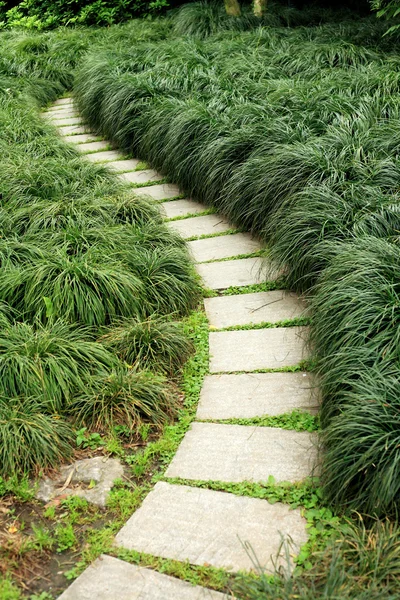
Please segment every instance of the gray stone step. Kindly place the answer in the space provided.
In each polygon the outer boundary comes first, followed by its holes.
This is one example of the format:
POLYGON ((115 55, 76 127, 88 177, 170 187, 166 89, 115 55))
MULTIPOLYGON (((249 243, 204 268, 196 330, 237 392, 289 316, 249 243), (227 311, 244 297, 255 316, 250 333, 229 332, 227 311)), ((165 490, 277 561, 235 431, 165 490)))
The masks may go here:
POLYGON ((49 113, 44 113, 45 118, 46 118, 53 122, 64 118, 70 118, 74 117, 75 118, 80 116, 78 112, 72 109, 68 109, 64 110, 59 109, 57 111, 49 113))
POLYGON ((73 98, 71 97, 65 97, 67 98, 62 98, 58 99, 53 103, 53 107, 69 105, 73 105, 73 98))
POLYGON ((150 182, 163 180, 163 176, 158 173, 152 169, 145 169, 143 170, 135 171, 127 173, 121 174, 120 178, 130 183, 140 184, 144 184, 150 182))
MULTIPOLYGON (((306 522, 299 510, 290 510, 288 506, 279 503, 271 504, 264 500, 247 497, 240 497, 228 493, 158 482, 139 508, 129 520, 116 537, 117 544, 126 548, 159 556, 188 562, 198 565, 211 565, 232 571, 257 569, 253 561, 253 553, 262 568, 273 570, 273 561, 281 550, 282 537, 290 536, 293 541, 294 551, 307 541, 306 522), (251 549, 250 556, 247 548, 251 549)), ((286 560, 277 560, 278 564, 286 564, 286 560)))
POLYGON ((86 153, 96 152, 100 150, 104 150, 109 147, 110 143, 107 141, 96 141, 98 142, 94 142, 79 144, 77 147, 81 152, 86 153))
POLYGON ((195 422, 186 434, 166 473, 167 477, 197 480, 235 482, 264 482, 272 475, 277 482, 289 481, 295 484, 314 474, 317 460, 316 436, 307 432, 300 432, 270 427, 250 426, 195 422))
POLYGON ((181 200, 173 200, 168 202, 162 203, 160 207, 166 218, 182 217, 190 214, 194 214, 201 213, 207 210, 207 206, 187 199, 183 199, 181 200))
POLYGON ((289 373, 273 373, 227 374, 206 376, 201 392, 197 413, 197 419, 211 420, 260 417, 266 415, 274 416, 298 410, 316 413, 318 409, 319 398, 315 382, 310 374, 303 372, 289 373))
POLYGON ((233 326, 253 324, 259 324, 265 322, 274 323, 299 317, 305 314, 306 308, 305 302, 296 294, 280 290, 277 291, 254 293, 232 296, 227 296, 208 298, 204 300, 205 308, 210 325, 217 328, 225 328, 233 326))
POLYGON ((196 265, 196 269, 203 281, 205 287, 216 290, 228 288, 232 286, 245 286, 264 282, 268 280, 276 279, 276 274, 270 273, 265 261, 260 258, 245 258, 234 260, 201 264, 196 265))
POLYGON ((89 142, 94 141, 96 141, 100 136, 94 133, 84 133, 86 134, 81 134, 69 136, 64 136, 64 140, 67 142, 75 144, 80 144, 89 142))
POLYGON ((108 162, 107 167, 113 170, 113 171, 120 172, 132 170, 135 170, 140 163, 141 162, 137 159, 128 159, 124 160, 119 160, 108 162))
POLYGON ((244 371, 248 372, 263 369, 276 369, 296 365, 308 357, 305 343, 308 333, 308 327, 288 327, 286 328, 271 328, 255 330, 244 330, 221 332, 211 332, 209 337, 210 355, 210 373, 244 371))
POLYGON ((84 126, 80 125, 69 125, 71 126, 59 127, 58 129, 59 133, 63 136, 70 136, 76 134, 80 134, 89 133, 88 128, 84 126))
POLYGON ((149 196, 158 201, 165 200, 169 198, 173 198, 180 195, 180 190, 178 186, 174 184, 160 184, 157 185, 139 188, 135 191, 136 194, 141 195, 145 195, 149 196))
POLYGON ((93 162, 104 162, 117 161, 122 158, 122 154, 120 152, 113 150, 107 150, 105 151, 97 152, 93 154, 88 154, 85 158, 93 162))
POLYGON ((236 234, 222 236, 188 242, 189 249, 195 261, 200 263, 211 260, 217 260, 255 252, 261 249, 261 244, 249 234, 245 233, 238 233, 236 234))
POLYGON ((77 116, 62 116, 56 119, 56 118, 51 119, 51 122, 55 125, 59 127, 64 127, 74 125, 83 125, 84 123, 80 116, 76 115, 77 116))
POLYGON ((197 586, 193 586, 188 583, 146 568, 136 566, 110 556, 102 555, 78 577, 63 594, 59 596, 59 600, 222 600, 227 597, 223 594, 197 586))
POLYGON ((219 215, 214 214, 204 215, 206 216, 193 217, 181 220, 169 222, 168 225, 177 232, 185 239, 197 236, 208 235, 212 235, 216 233, 222 233, 228 231, 234 227, 230 224, 219 215))

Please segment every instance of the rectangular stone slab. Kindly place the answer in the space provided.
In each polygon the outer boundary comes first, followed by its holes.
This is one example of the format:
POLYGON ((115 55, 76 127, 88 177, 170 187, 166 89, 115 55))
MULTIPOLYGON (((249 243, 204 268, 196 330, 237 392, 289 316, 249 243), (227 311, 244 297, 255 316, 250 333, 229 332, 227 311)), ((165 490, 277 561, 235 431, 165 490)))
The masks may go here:
POLYGON ((164 215, 168 218, 182 217, 187 215, 201 213, 207 210, 207 206, 201 204, 191 200, 185 199, 179 200, 174 200, 167 202, 162 203, 160 207, 164 215))
POLYGON ((248 372, 263 369, 275 369, 296 365, 309 356, 305 344, 308 332, 308 327, 288 327, 286 328, 271 328, 255 330, 244 330, 221 332, 210 332, 209 338, 210 354, 210 373, 243 371, 248 372))
POLYGON ((88 129, 86 126, 76 125, 70 125, 72 126, 59 127, 58 129, 59 133, 63 136, 71 136, 69 135, 88 133, 88 129))
POLYGON ((260 258, 254 258, 237 259, 228 261, 200 264, 196 265, 196 270, 201 277, 206 288, 218 290, 228 288, 232 286, 238 287, 261 283, 267 281, 267 279, 275 279, 276 275, 270 274, 265 262, 260 258))
POLYGON ((136 189, 136 194, 149 196, 158 201, 165 200, 169 198, 173 198, 180 195, 181 193, 178 186, 174 184, 158 184, 160 185, 149 186, 136 189))
POLYGON ((185 239, 197 236, 208 235, 212 235, 216 233, 222 233, 233 228, 231 225, 219 215, 212 214, 203 216, 193 217, 181 220, 169 222, 168 225, 177 232, 185 239))
POLYGON ((77 146, 78 149, 84 153, 87 153, 96 152, 99 150, 107 149, 109 147, 110 143, 106 141, 97 141, 99 142, 94 142, 81 144, 77 146))
POLYGON ((94 133, 84 133, 86 134, 81 134, 69 136, 64 136, 64 140, 67 142, 75 144, 80 144, 89 142, 94 141, 96 141, 100 136, 94 133))
POLYGON ((72 109, 68 109, 64 110, 59 109, 57 111, 49 113, 45 113, 45 117, 51 121, 54 122, 63 118, 70 118, 74 117, 75 118, 80 116, 78 112, 72 109))
MULTIPOLYGON (((264 500, 237 496, 228 493, 158 482, 139 508, 129 520, 116 537, 117 544, 126 548, 180 561, 188 561, 192 564, 221 567, 230 571, 247 570, 256 570, 253 560, 244 544, 248 545, 262 568, 273 571, 273 560, 281 549, 282 537, 291 536, 295 551, 307 541, 306 523, 299 510, 290 510, 288 506, 279 503, 271 504, 264 500)), ((278 564, 285 564, 285 560, 278 560, 278 564)))
POLYGON ((62 127, 74 125, 83 125, 84 123, 80 116, 76 115, 77 116, 62 116, 56 119, 56 118, 52 119, 52 123, 58 127, 62 127))
POLYGON ((213 420, 237 418, 250 418, 268 415, 273 416, 298 410, 316 413, 318 409, 319 399, 317 387, 311 374, 303 372, 290 373, 283 372, 277 373, 258 373, 210 375, 205 378, 200 396, 200 400, 197 411, 197 418, 204 420, 213 420))
POLYGON ((195 261, 199 263, 212 260, 217 260, 246 254, 250 254, 261 249, 261 244, 249 234, 245 233, 240 233, 229 235, 216 237, 188 242, 188 246, 195 261))
POLYGON ((129 183, 142 184, 155 181, 159 181, 163 179, 163 176, 158 173, 152 169, 145 169, 143 170, 135 171, 127 173, 121 174, 120 177, 129 183))
POLYGON ((107 150, 105 151, 97 152, 92 154, 88 154, 88 155, 84 157, 92 162, 103 162, 116 161, 122 158, 122 154, 116 151, 112 150, 107 150))
POLYGON ((224 600, 225 595, 199 586, 194 586, 188 583, 146 568, 136 566, 110 556, 102 555, 79 576, 59 598, 59 600, 224 600))
POLYGON ((59 106, 69 105, 73 105, 73 98, 71 97, 67 97, 65 98, 61 98, 56 100, 53 104, 54 107, 59 106))
POLYGON ((132 170, 135 170, 138 165, 141 162, 137 159, 128 159, 124 160, 119 160, 108 162, 107 167, 113 170, 113 171, 120 172, 132 170))
POLYGON ((275 291, 254 293, 232 296, 224 296, 204 299, 206 313, 211 326, 221 329, 233 326, 253 324, 259 324, 264 322, 273 323, 296 318, 305 314, 306 306, 304 301, 296 294, 280 290, 275 291))
POLYGON ((313 474, 316 466, 316 437, 307 432, 300 432, 270 427, 235 425, 195 422, 186 434, 166 473, 166 477, 177 477, 185 479, 233 482, 264 482, 272 475, 277 482, 289 481, 295 483, 303 480, 313 474))

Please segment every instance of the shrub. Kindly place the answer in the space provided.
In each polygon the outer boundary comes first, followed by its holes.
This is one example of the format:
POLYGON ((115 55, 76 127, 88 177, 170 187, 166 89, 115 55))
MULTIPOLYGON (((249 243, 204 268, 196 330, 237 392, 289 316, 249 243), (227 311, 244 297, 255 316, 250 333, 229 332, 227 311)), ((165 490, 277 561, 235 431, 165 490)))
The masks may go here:
POLYGON ((138 369, 152 370, 171 375, 176 374, 193 350, 191 342, 186 338, 180 323, 160 320, 159 318, 154 317, 144 321, 128 320, 110 329, 100 340, 107 348, 114 351, 122 360, 138 369))

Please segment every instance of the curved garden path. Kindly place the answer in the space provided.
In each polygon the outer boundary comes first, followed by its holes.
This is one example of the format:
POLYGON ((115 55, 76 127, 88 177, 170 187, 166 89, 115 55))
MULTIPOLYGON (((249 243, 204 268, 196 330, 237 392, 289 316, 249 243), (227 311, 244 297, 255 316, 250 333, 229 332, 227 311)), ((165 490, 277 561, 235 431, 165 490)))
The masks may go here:
MULTIPOLYGON (((298 482, 311 475, 316 459, 315 438, 308 432, 256 425, 256 419, 265 415, 276 416, 296 410, 315 412, 315 402, 309 373, 290 370, 307 358, 305 340, 307 327, 290 326, 290 321, 304 314, 304 305, 300 297, 282 290, 257 291, 257 284, 277 277, 259 256, 260 244, 247 233, 233 232, 233 226, 218 214, 210 214, 209 208, 193 201, 179 198, 180 192, 176 185, 154 183, 163 178, 151 169, 136 170, 139 160, 127 160, 86 129, 75 110, 71 99, 61 99, 46 113, 68 142, 75 143, 87 160, 105 163, 127 182, 146 184, 135 192, 149 195, 158 201, 168 223, 186 239, 205 287, 216 292, 205 299, 205 308, 209 322, 210 366, 203 387, 195 421, 187 433, 167 470, 165 480, 158 482, 116 537, 116 544, 120 547, 193 564, 220 567, 230 571, 246 571, 254 568, 254 556, 262 567, 272 569, 272 561, 278 553, 283 537, 290 537, 294 553, 307 540, 306 523, 299 509, 293 510, 283 503, 271 504, 266 500, 200 487, 199 482, 264 482, 272 476, 275 482, 298 482), (232 293, 222 292, 233 287, 232 293)), ((156 600, 178 600, 223 599, 225 595, 107 556, 101 556, 61 596, 61 600, 156 600)))

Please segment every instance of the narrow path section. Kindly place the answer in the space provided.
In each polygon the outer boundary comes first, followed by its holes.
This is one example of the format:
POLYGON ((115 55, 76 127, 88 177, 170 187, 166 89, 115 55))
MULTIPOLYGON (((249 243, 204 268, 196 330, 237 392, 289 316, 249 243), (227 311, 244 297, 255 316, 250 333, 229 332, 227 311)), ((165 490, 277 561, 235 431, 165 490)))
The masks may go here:
MULTIPOLYGON (((174 184, 153 183, 162 180, 162 176, 150 169, 138 170, 139 160, 125 158, 89 131, 78 115, 71 99, 61 99, 46 114, 69 143, 74 143, 87 160, 104 163, 126 181, 141 185, 134 193, 149 195, 157 201, 170 227, 185 238, 205 287, 221 295, 205 299, 205 308, 210 324, 210 374, 205 379, 195 421, 185 436, 166 473, 166 481, 158 482, 116 537, 116 544, 124 548, 198 565, 212 565, 232 572, 255 569, 254 556, 261 566, 272 571, 283 539, 289 536, 295 553, 307 541, 306 522, 300 510, 292 510, 286 505, 199 487, 196 482, 263 482, 272 476, 275 481, 299 482, 313 474, 316 463, 316 437, 312 434, 277 428, 225 423, 230 419, 275 416, 296 410, 316 413, 317 403, 312 376, 303 371, 287 372, 307 359, 307 327, 281 327, 282 322, 304 316, 305 305, 302 299, 283 290, 222 296, 222 291, 231 287, 252 286, 277 279, 279 275, 268 262, 257 255, 263 250, 260 242, 248 234, 240 232, 220 215, 210 213, 210 208, 188 199, 178 199, 182 193, 174 184)), ((112 597, 121 600, 223 599, 222 595, 143 568, 139 568, 104 555, 85 571, 61 596, 61 600, 108 600, 112 597)))

